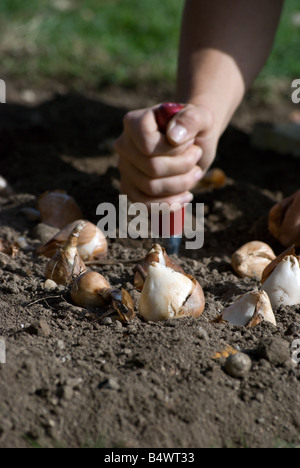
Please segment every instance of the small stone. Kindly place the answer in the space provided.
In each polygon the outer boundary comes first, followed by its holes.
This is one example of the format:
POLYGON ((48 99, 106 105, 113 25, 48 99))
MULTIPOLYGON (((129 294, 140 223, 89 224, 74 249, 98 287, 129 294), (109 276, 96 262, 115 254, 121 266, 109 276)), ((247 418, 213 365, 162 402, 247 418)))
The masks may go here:
POLYGON ((137 327, 135 325, 131 324, 132 325, 128 325, 126 329, 126 331, 128 334, 135 335, 138 333, 137 327))
POLYGON ((56 343, 57 349, 59 350, 63 350, 65 347, 65 345, 63 341, 59 339, 58 339, 56 343))
POLYGON ((255 397, 258 402, 263 403, 264 401, 264 395, 262 393, 258 392, 255 397))
POLYGON ((33 335, 42 336, 47 337, 51 335, 51 330, 48 324, 45 319, 41 319, 35 322, 25 329, 27 332, 33 335))
POLYGON ((121 330, 123 327, 122 323, 118 320, 114 320, 112 323, 113 328, 118 329, 116 330, 121 330))
POLYGON ((275 366, 281 366, 291 358, 290 347, 289 343, 285 340, 279 337, 272 337, 270 338, 266 338, 260 341, 258 346, 257 355, 258 353, 258 358, 262 359, 266 359, 269 363, 275 366))
POLYGON ((242 378, 246 376, 251 369, 252 365, 252 361, 250 357, 247 355, 243 353, 237 353, 233 355, 230 355, 227 359, 225 363, 225 371, 231 376, 237 378, 242 378))
POLYGON ((99 384, 99 388, 103 388, 115 390, 119 390, 120 386, 118 382, 115 378, 111 377, 109 377, 109 378, 105 380, 99 384))
POLYGON ((66 399, 64 400, 70 401, 73 397, 73 389, 68 385, 59 385, 56 392, 57 396, 61 399, 66 399))
POLYGON ((104 317, 104 318, 100 320, 100 323, 103 325, 111 325, 112 323, 112 319, 109 317, 104 317))
POLYGON ((73 390, 70 386, 66 385, 63 388, 63 398, 66 400, 70 401, 73 397, 73 390))
POLYGON ((50 279, 47 279, 44 284, 44 289, 48 291, 51 291, 56 289, 57 287, 57 283, 50 279))
POLYGON ((209 336, 207 332, 204 328, 199 326, 197 329, 196 334, 197 332, 197 337, 199 337, 201 339, 206 341, 207 343, 209 340, 209 336))

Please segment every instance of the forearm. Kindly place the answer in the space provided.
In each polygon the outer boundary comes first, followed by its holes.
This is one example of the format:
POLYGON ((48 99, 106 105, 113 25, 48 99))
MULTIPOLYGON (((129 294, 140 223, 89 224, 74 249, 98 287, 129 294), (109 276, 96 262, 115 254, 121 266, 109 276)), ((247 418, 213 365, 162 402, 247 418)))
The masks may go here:
POLYGON ((282 8, 283 0, 187 0, 183 17, 177 81, 177 100, 184 102, 188 102, 208 108, 212 113, 216 130, 220 134, 224 131, 246 92, 264 65, 271 51, 282 8))

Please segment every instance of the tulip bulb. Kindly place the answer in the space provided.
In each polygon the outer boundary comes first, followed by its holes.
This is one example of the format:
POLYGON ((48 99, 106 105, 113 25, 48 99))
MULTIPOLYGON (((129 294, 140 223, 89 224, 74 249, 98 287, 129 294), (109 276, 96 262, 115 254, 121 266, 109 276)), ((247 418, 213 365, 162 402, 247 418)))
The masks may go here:
POLYGON ((296 193, 278 203, 270 210, 268 222, 269 230, 273 237, 280 242, 283 246, 288 247, 294 244, 296 248, 300 247, 300 189, 296 193))
POLYGON ((181 273, 158 263, 154 262, 149 266, 146 280, 141 295, 139 307, 139 311, 142 317, 147 321, 158 321, 189 316, 197 317, 201 315, 204 309, 205 301, 202 289, 198 282, 192 277, 181 273))
POLYGON ((233 325, 240 326, 252 327, 264 321, 269 322, 276 326, 276 321, 268 295, 265 291, 255 291, 237 297, 233 304, 225 309, 217 321, 227 321, 233 325))
POLYGON ((100 274, 94 271, 90 271, 82 274, 76 278, 72 284, 71 291, 71 297, 73 304, 82 307, 89 307, 102 308, 106 307, 110 304, 111 300, 110 294, 108 292, 111 288, 111 287, 107 280, 100 274))
POLYGON ((56 253, 47 264, 45 274, 46 278, 55 281, 57 284, 66 285, 75 277, 79 275, 86 270, 85 264, 81 259, 77 250, 78 239, 84 223, 79 223, 73 230, 65 243, 56 253))
POLYGON ((37 252, 39 255, 43 255, 50 258, 54 255, 58 248, 65 243, 68 237, 73 230, 80 222, 84 223, 83 227, 79 235, 77 249, 80 256, 83 261, 89 261, 94 259, 98 259, 106 255, 108 247, 107 241, 102 231, 94 224, 83 220, 76 220, 68 225, 58 233, 44 245, 38 248, 37 252))
POLYGON ((183 269, 172 260, 167 254, 165 249, 158 244, 154 244, 151 249, 147 254, 142 262, 140 262, 135 266, 134 271, 135 272, 134 277, 134 286, 136 289, 141 291, 143 288, 144 282, 147 275, 148 269, 151 264, 155 262, 173 269, 174 270, 180 272, 184 274, 183 269))
POLYGON ((244 245, 240 248, 232 255, 231 262, 233 269, 238 276, 243 277, 248 277, 260 281, 262 278, 262 274, 268 264, 276 258, 275 254, 269 245, 259 241, 253 241, 244 245))
POLYGON ((82 218, 82 214, 81 210, 75 200, 63 190, 58 190, 51 192, 46 192, 38 198, 38 209, 40 214, 41 222, 50 225, 59 229, 63 229, 65 226, 74 221, 82 218))
POLYGON ((269 295, 271 303, 273 307, 286 306, 291 306, 300 304, 300 270, 299 257, 292 255, 286 255, 278 259, 278 263, 276 266, 276 260, 272 266, 273 269, 270 268, 264 273, 262 283, 262 288, 269 295))
POLYGON ((84 273, 75 279, 71 288, 71 298, 74 305, 86 308, 105 308, 112 306, 113 311, 117 313, 123 322, 127 322, 135 316, 133 299, 125 289, 118 289, 112 288, 107 280, 100 274, 94 271, 90 271, 84 273))

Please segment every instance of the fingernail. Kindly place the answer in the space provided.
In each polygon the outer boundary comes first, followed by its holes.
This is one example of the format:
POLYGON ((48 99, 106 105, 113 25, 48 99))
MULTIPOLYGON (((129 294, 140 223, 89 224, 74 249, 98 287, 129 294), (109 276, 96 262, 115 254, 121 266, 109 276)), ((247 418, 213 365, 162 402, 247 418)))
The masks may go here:
POLYGON ((187 135, 187 129, 184 127, 180 125, 176 124, 176 122, 174 122, 170 127, 168 131, 168 135, 171 140, 178 144, 184 142, 187 135))

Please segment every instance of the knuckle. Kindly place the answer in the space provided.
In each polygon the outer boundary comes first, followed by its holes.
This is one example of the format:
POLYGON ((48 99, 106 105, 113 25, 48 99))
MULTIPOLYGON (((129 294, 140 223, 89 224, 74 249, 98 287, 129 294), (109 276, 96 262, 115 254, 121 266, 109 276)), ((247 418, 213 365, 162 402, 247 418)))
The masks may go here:
POLYGON ((160 189, 159 185, 160 185, 159 181, 155 179, 149 179, 147 180, 146 180, 143 186, 143 190, 147 195, 151 197, 155 197, 160 195, 160 189))
POLYGON ((161 176, 161 166, 159 162, 153 158, 149 158, 149 159, 147 162, 147 171, 148 175, 152 178, 157 178, 161 176))

